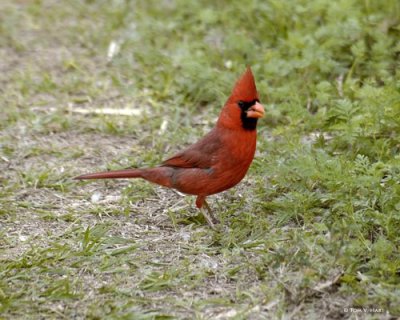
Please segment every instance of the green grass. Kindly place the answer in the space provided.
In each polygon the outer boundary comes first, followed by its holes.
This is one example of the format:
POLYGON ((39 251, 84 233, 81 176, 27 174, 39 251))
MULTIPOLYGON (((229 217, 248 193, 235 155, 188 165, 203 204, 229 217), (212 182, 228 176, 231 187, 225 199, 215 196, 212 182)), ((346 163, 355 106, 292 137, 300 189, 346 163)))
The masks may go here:
POLYGON ((140 319, 248 319, 379 318, 400 316, 400 18, 400 4, 397 0, 295 1, 72 1, 60 5, 52 0, 4 3, 0 15, 0 250, 0 317, 7 319, 37 318, 140 319), (258 154, 245 180, 236 188, 209 198, 222 223, 217 232, 210 229, 194 207, 194 199, 141 181, 74 182, 71 177, 95 170, 151 166, 196 140, 212 126, 236 79, 251 64, 267 115, 259 124, 258 154), (141 111, 136 117, 77 113, 76 109, 125 108, 141 111), (112 41, 119 48, 111 59, 106 56, 112 41), (361 312, 362 308, 381 309, 383 313, 361 312))

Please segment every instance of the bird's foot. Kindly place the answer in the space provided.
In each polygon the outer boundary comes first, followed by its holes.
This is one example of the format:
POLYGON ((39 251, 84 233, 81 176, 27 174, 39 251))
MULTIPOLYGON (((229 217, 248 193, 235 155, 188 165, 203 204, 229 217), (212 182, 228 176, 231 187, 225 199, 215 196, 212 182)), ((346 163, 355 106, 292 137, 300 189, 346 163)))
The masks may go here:
POLYGON ((215 224, 219 224, 220 222, 213 214, 210 207, 207 202, 204 201, 204 205, 206 208, 208 212, 208 215, 203 208, 201 210, 206 220, 210 226, 211 228, 215 230, 215 224))
POLYGON ((215 225, 215 219, 208 214, 202 207, 200 210, 203 215, 205 219, 209 225, 213 230, 216 230, 215 225))

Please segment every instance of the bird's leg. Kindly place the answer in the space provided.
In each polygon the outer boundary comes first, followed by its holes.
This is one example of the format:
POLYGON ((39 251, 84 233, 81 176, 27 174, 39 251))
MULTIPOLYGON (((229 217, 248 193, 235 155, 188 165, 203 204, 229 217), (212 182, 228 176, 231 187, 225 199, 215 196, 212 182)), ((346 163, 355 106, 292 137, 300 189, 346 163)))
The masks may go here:
POLYGON ((213 220, 207 213, 204 209, 203 207, 199 209, 201 210, 200 211, 203 215, 210 227, 214 230, 215 230, 215 226, 213 220))
POLYGON ((219 223, 219 221, 214 217, 210 208, 205 199, 207 197, 203 195, 198 195, 196 199, 196 205, 199 209, 205 218, 210 227, 215 230, 215 224, 219 223), (204 209, 204 205, 205 206, 208 212, 208 215, 207 213, 204 209))
POLYGON ((210 207, 206 201, 207 200, 204 200, 204 204, 206 208, 213 223, 216 224, 220 223, 220 222, 213 214, 210 207))

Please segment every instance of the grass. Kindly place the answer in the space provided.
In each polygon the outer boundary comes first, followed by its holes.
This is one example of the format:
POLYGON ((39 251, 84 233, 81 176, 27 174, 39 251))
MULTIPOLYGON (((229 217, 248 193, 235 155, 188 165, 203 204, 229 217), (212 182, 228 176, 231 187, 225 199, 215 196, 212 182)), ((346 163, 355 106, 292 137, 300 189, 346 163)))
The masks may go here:
POLYGON ((0 264, 0 317, 7 319, 39 318, 138 319, 314 319, 387 318, 400 316, 400 140, 400 6, 398 1, 274 1, 215 2, 211 1, 71 1, 62 5, 50 0, 4 3, 0 16, 0 264), (245 180, 236 188, 209 198, 222 223, 218 232, 208 228, 194 206, 194 199, 141 181, 73 182, 71 177, 98 169, 151 166, 196 140, 211 128, 234 82, 247 65, 251 65, 268 115, 260 123, 257 156, 245 180), (126 108, 139 112, 135 117, 78 113, 77 109, 126 108), (110 47, 118 48, 110 56, 110 47))

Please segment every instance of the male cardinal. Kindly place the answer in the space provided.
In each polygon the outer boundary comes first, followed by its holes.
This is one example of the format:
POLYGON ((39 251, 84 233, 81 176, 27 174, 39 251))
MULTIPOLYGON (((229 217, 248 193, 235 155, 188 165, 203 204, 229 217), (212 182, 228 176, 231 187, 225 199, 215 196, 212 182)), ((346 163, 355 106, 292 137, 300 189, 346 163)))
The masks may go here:
POLYGON ((218 221, 213 215, 206 201, 207 196, 221 192, 238 184, 244 177, 254 157, 256 146, 256 128, 258 119, 264 116, 264 109, 260 102, 251 68, 249 67, 236 83, 229 98, 222 109, 216 124, 212 130, 196 143, 188 147, 174 156, 166 160, 159 167, 138 169, 134 168, 87 174, 76 177, 75 179, 141 178, 159 185, 175 189, 183 193, 197 196, 196 205, 201 211, 212 229, 218 221), (207 209, 209 215, 203 210, 203 204, 207 209))

